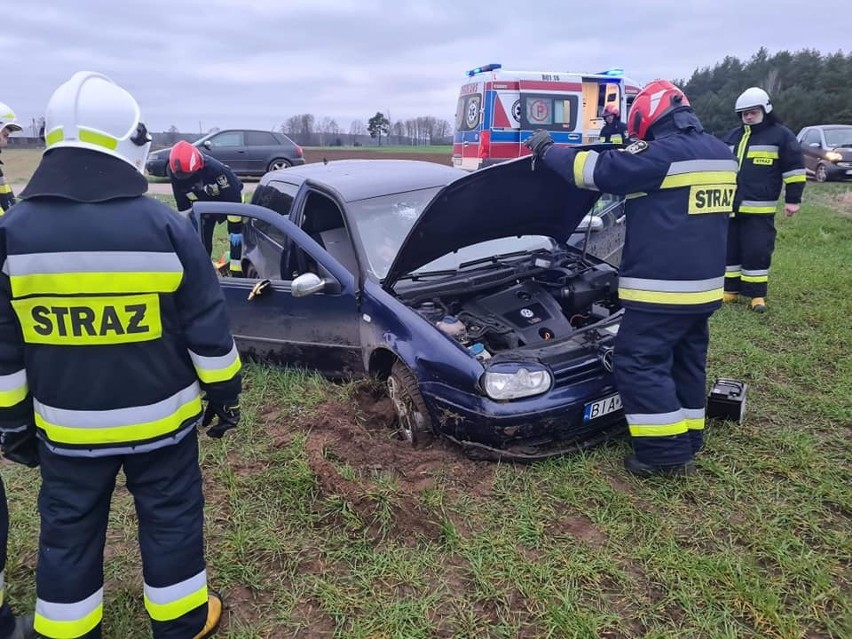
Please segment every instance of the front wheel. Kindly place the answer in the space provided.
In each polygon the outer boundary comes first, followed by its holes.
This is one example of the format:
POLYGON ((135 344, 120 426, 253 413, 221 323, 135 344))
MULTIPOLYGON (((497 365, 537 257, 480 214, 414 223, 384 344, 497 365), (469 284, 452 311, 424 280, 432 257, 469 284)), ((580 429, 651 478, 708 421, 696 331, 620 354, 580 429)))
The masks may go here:
POLYGON ((293 165, 287 160, 282 158, 279 158, 272 161, 268 166, 267 171, 273 171, 289 168, 293 165))
POLYGON ((414 447, 420 447, 431 443, 434 438, 434 432, 429 414, 414 375, 401 361, 396 361, 393 365, 387 384, 388 393, 393 405, 396 416, 395 422, 398 435, 414 447))
POLYGON ((248 279, 259 279, 259 275, 256 269, 252 263, 247 260, 244 264, 244 277, 248 279))
POLYGON ((828 180, 828 176, 827 171, 824 164, 818 164, 815 174, 815 178, 817 182, 823 183, 828 180))

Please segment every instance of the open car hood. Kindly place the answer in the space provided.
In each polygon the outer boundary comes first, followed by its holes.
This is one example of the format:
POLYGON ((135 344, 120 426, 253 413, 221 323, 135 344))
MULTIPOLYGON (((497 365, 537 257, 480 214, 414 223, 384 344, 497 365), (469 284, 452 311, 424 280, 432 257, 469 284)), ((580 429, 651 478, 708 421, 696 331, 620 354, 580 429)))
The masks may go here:
MULTIPOLYGON (((531 155, 472 172, 453 181, 442 189, 425 208, 403 242, 383 282, 384 288, 390 288, 401 277, 450 252, 485 241, 521 235, 541 235, 551 237, 561 242, 566 241, 600 197, 600 192, 578 189, 538 161, 534 171, 531 155)), ((601 148, 600 144, 575 148, 601 148)))

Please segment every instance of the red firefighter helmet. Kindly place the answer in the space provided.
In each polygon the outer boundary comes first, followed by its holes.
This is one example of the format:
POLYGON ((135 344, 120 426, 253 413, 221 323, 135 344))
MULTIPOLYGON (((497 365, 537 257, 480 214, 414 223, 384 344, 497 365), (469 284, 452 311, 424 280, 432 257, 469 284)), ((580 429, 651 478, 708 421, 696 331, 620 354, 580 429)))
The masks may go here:
POLYGON ((171 150, 169 156, 169 167, 172 174, 178 179, 184 179, 201 170, 204 165, 204 156, 196 147, 185 141, 181 140, 174 145, 171 150))
POLYGON ((619 118, 620 112, 619 107, 613 103, 608 103, 604 108, 603 115, 605 117, 612 114, 615 118, 619 118))
POLYGON ((635 99, 631 107, 628 117, 628 134, 632 137, 644 140, 648 133, 649 128, 663 117, 680 108, 690 106, 689 101, 686 96, 677 86, 666 80, 655 80, 645 86, 635 99))

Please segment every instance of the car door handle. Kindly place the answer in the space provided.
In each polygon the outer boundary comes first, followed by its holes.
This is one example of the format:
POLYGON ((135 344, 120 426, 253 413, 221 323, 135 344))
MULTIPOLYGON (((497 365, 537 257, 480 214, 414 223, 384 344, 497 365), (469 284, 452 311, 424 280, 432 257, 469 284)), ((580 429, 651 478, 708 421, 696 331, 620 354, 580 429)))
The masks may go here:
POLYGON ((253 300, 257 297, 262 295, 271 284, 271 280, 265 279, 257 282, 249 293, 247 298, 249 301, 253 300))

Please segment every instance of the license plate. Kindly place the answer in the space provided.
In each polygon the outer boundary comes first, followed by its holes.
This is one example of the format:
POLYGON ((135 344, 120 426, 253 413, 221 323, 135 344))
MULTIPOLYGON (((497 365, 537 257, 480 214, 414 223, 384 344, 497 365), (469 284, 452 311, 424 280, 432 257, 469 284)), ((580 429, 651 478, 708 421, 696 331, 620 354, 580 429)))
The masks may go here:
POLYGON ((584 423, 612 413, 622 408, 622 400, 617 393, 599 400, 585 404, 584 412, 584 423))

